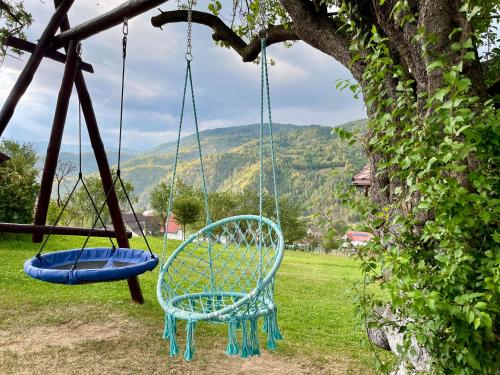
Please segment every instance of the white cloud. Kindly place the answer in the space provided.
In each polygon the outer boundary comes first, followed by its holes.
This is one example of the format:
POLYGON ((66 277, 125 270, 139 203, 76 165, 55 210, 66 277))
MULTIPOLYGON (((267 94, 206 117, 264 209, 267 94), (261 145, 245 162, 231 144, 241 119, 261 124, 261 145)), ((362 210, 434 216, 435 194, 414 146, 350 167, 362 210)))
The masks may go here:
MULTIPOLYGON (((126 73, 124 139, 130 148, 147 148, 175 138, 178 123, 185 68, 186 25, 181 23, 165 26, 162 31, 151 26, 149 19, 159 11, 155 9, 130 21, 126 73)), ((349 71, 328 56, 303 43, 297 43, 294 47, 287 49, 275 44, 269 48, 268 56, 277 62, 269 69, 274 121, 302 124, 316 124, 333 125, 365 116, 362 102, 352 99, 349 93, 340 93, 335 90, 335 79, 350 78, 349 71)), ((260 67, 252 63, 243 63, 240 56, 232 50, 216 47, 211 38, 211 30, 205 26, 193 25, 193 74, 199 118, 200 130, 259 122, 260 78, 260 67)), ((95 74, 85 74, 105 144, 116 148, 119 111, 121 68, 121 26, 119 25, 84 41, 83 58, 94 66, 95 74)), ((30 141, 48 139, 64 65, 44 59, 28 91, 21 100, 4 136, 30 141)), ((69 14, 72 27, 120 5, 124 0, 101 1, 76 1, 69 14)), ((38 39, 53 11, 52 3, 35 0, 25 0, 25 6, 34 16, 35 22, 28 32, 28 39, 34 42, 38 39)), ((27 55, 20 61, 8 58, 0 71, 0 103, 3 103, 27 59, 27 55)), ((73 93, 68 114, 64 142, 74 143, 77 138, 77 97, 73 93)), ((189 97, 186 109, 185 134, 194 131, 189 97)), ((163 8, 172 9, 176 7, 176 2, 167 2, 163 8)))

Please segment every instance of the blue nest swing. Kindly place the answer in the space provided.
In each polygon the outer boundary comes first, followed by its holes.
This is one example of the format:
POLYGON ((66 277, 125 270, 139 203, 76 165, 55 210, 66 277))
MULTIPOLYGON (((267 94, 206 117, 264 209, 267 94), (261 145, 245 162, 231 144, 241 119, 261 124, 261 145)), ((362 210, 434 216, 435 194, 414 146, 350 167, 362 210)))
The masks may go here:
POLYGON ((84 250, 78 249, 60 251, 39 255, 27 260, 24 265, 24 272, 32 278, 48 282, 71 285, 76 284, 102 282, 122 280, 135 276, 154 269, 158 263, 158 257, 152 256, 147 252, 140 250, 124 248, 85 248, 84 250))
POLYGON ((83 178, 82 170, 81 105, 78 111, 79 145, 79 173, 78 178, 51 229, 37 254, 32 258, 27 260, 24 265, 24 272, 32 278, 48 282, 73 285, 78 284, 124 280, 154 269, 159 261, 158 256, 153 253, 135 211, 120 173, 123 119, 125 67, 128 26, 128 22, 125 18, 123 29, 123 43, 121 93, 118 158, 116 175, 109 189, 106 193, 104 201, 99 210, 92 197, 83 178), (56 227, 73 195, 80 184, 83 188, 96 214, 95 220, 82 247, 78 249, 66 250, 42 254, 54 228, 56 227), (118 182, 127 200, 141 234, 147 246, 147 251, 143 250, 124 248, 117 248, 101 216, 109 196, 114 189, 118 182), (86 248, 89 238, 99 222, 108 234, 110 248, 86 248))
POLYGON ((211 221, 198 126, 191 70, 191 53, 186 54, 187 64, 175 159, 171 184, 167 223, 170 217, 173 202, 176 173, 187 86, 189 81, 195 123, 204 196, 207 225, 182 243, 171 255, 165 263, 163 262, 167 239, 165 235, 161 265, 157 287, 157 298, 165 313, 164 338, 170 341, 170 357, 178 354, 179 349, 176 340, 176 326, 179 319, 186 321, 187 334, 184 358, 191 361, 194 353, 194 330, 197 322, 228 323, 228 342, 226 354, 247 357, 260 354, 258 334, 258 319, 263 318, 263 330, 267 335, 267 349, 276 349, 276 341, 282 338, 277 322, 277 309, 274 299, 275 277, 284 255, 284 239, 279 223, 279 209, 276 182, 275 161, 270 104, 265 39, 261 39, 262 67, 260 143, 259 215, 245 215, 229 217, 212 223, 211 221), (277 223, 263 216, 263 177, 264 81, 267 95, 271 157, 277 223))

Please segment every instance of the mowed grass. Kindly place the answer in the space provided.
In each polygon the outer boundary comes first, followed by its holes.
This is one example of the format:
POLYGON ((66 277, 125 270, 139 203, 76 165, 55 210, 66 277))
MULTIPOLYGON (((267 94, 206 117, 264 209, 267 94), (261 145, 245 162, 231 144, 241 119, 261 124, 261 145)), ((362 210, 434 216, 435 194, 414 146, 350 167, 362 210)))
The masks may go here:
MULTIPOLYGON (((72 373, 93 373, 95 369, 102 373, 160 373, 167 368, 174 373, 239 373, 235 369, 251 365, 258 370, 243 373, 264 373, 271 369, 278 370, 271 373, 373 373, 373 356, 364 340, 364 332, 356 328, 353 305, 345 292, 361 277, 356 261, 346 257, 321 255, 287 251, 277 277, 276 290, 279 323, 284 337, 274 354, 265 353, 257 364, 240 359, 224 356, 224 349, 227 342, 225 325, 198 324, 195 332, 196 354, 193 362, 187 363, 182 360, 185 336, 184 323, 179 323, 178 338, 181 355, 173 360, 168 358, 168 345, 161 338, 163 330, 163 312, 156 300, 156 288, 158 269, 140 276, 141 287, 146 301, 144 305, 131 304, 126 281, 72 286, 51 284, 29 278, 22 271, 24 261, 35 254, 39 245, 31 243, 29 236, 0 239, 0 373, 72 373), (35 370, 29 366, 38 356, 43 364, 35 370), (79 341, 71 336, 74 331, 84 338, 79 341), (82 361, 70 360, 79 357, 82 361)), ((55 236, 50 239, 46 251, 81 247, 82 238, 55 236)), ((149 238, 154 252, 161 253, 162 239, 149 238)), ((106 246, 110 243, 105 239, 92 239, 88 246, 106 246)), ((132 247, 145 248, 142 239, 131 239, 132 247)), ((175 241, 169 241, 168 254, 180 243, 175 241)), ((261 347, 265 346, 264 335, 261 334, 261 347)))

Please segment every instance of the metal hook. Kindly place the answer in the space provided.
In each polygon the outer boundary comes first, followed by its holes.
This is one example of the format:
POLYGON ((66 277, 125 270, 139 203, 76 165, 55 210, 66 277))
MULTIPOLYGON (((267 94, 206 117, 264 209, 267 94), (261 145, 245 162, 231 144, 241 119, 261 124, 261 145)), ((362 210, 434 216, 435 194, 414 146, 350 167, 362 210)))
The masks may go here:
POLYGON ((123 29, 123 34, 124 36, 128 35, 128 19, 126 18, 124 18, 123 29))

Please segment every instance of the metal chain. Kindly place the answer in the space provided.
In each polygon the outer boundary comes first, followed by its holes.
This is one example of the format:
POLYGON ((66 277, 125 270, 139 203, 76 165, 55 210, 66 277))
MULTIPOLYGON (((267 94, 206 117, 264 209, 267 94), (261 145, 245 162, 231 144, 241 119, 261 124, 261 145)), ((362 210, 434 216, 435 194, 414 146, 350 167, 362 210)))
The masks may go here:
MULTIPOLYGON (((79 175, 81 178, 82 174, 82 133, 81 129, 82 121, 81 104, 79 96, 78 99, 78 119, 79 141, 79 175)), ((76 49, 79 60, 79 64, 81 64, 82 60, 81 58, 82 54, 82 44, 78 42, 76 49)))
POLYGON ((118 159, 117 162, 117 175, 121 174, 120 173, 121 156, 122 138, 123 118, 124 100, 124 91, 125 69, 125 64, 127 52, 127 46, 128 24, 128 19, 124 17, 123 27, 122 32, 123 30, 122 49, 122 68, 121 87, 120 108, 119 131, 118 159))
POLYGON ((195 0, 188 0, 188 11, 187 24, 188 22, 187 31, 187 45, 186 52, 185 56, 186 60, 191 61, 193 57, 192 54, 192 8, 195 2, 195 0))

